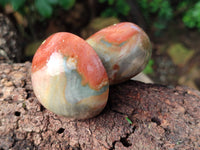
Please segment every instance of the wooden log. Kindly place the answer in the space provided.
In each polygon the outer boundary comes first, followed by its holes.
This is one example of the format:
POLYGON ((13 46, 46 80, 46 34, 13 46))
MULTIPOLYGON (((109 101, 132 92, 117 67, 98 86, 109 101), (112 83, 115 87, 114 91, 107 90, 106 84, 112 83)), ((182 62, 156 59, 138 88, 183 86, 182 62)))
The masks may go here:
POLYGON ((200 149, 200 92, 189 88, 180 86, 174 87, 152 84, 146 84, 134 81, 130 81, 110 87, 110 92, 108 104, 102 113, 96 117, 88 120, 76 121, 70 120, 64 117, 55 115, 41 106, 33 92, 30 77, 31 63, 28 62, 23 64, 0 64, 0 149, 55 149, 100 150, 104 149, 109 150, 115 150, 159 149, 200 149))

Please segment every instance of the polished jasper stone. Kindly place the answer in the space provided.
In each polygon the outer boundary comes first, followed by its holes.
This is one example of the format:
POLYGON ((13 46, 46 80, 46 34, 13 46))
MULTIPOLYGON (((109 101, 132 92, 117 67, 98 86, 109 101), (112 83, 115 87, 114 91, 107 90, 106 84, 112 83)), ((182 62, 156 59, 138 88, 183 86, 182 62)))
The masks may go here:
POLYGON ((83 119, 92 117, 100 113, 105 106, 107 102, 108 96, 109 86, 107 74, 101 61, 96 53, 90 45, 82 39, 77 36, 70 33, 61 32, 52 35, 44 41, 38 49, 33 59, 32 66, 32 83, 35 94, 38 99, 44 107, 57 114, 76 119, 83 119))
POLYGON ((87 39, 86 41, 92 46, 99 56, 103 63, 108 75, 110 84, 115 84, 128 80, 142 71, 148 62, 150 58, 151 54, 151 44, 149 39, 146 33, 138 26, 132 23, 127 22, 123 22, 123 23, 116 24, 103 29, 99 31, 87 39))

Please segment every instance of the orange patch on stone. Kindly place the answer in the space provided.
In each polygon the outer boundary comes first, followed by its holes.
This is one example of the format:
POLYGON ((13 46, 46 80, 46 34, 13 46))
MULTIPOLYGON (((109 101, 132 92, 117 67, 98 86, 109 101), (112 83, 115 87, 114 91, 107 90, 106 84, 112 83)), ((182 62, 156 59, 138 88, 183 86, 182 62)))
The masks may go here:
POLYGON ((126 41, 132 37, 134 35, 140 32, 141 32, 141 28, 138 26, 132 23, 124 22, 125 23, 121 23, 114 25, 110 26, 99 31, 90 37, 89 38, 89 39, 94 37, 92 36, 97 36, 97 34, 100 38, 99 34, 100 35, 105 38, 106 41, 114 44, 120 44, 126 41))
POLYGON ((46 39, 46 40, 38 49, 33 59, 32 68, 32 72, 34 72, 40 69, 44 66, 45 66, 53 52, 59 52, 63 55, 67 57, 76 57, 77 59, 77 72, 81 75, 83 80, 81 84, 89 84, 92 89, 98 90, 108 83, 108 79, 107 74, 103 65, 100 59, 96 53, 90 45, 82 39, 77 36, 70 33, 62 32, 51 35, 49 38, 46 39), (102 83, 106 83, 103 86, 102 83))

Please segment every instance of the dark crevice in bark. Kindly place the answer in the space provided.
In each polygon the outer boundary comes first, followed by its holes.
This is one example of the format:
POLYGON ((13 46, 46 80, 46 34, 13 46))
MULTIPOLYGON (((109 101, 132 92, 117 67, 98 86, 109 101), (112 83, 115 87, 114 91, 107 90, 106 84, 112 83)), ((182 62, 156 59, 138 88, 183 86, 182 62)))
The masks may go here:
POLYGON ((15 111, 14 115, 19 117, 21 113, 19 111, 15 111))
POLYGON ((126 133, 126 136, 124 137, 120 137, 120 140, 115 141, 112 143, 112 147, 108 150, 115 150, 115 145, 117 142, 121 142, 122 143, 124 147, 130 147, 132 145, 130 141, 128 139, 130 135, 134 134, 135 130, 136 130, 136 126, 133 126, 132 129, 131 133, 126 133))
POLYGON ((152 116, 151 121, 157 124, 158 126, 161 125, 161 122, 159 118, 157 117, 153 117, 152 116))
POLYGON ((65 129, 63 128, 59 128, 57 131, 58 135, 59 134, 63 133, 65 129))

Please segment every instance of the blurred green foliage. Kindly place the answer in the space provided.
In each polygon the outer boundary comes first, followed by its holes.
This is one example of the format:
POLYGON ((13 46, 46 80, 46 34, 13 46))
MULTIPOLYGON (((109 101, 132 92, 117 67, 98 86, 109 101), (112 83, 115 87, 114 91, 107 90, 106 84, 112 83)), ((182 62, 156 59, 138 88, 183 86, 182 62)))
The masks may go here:
POLYGON ((51 17, 53 13, 54 7, 59 6, 66 10, 68 10, 75 4, 76 0, 0 0, 0 5, 4 7, 7 4, 11 4, 14 10, 17 11, 21 13, 27 14, 27 11, 34 10, 38 12, 41 16, 45 18, 49 18, 51 17))
POLYGON ((190 28, 192 28, 197 27, 200 31, 200 1, 196 3, 195 3, 193 7, 188 10, 183 17, 183 21, 186 26, 190 28))
POLYGON ((141 8, 144 17, 148 24, 149 23, 150 23, 152 19, 153 14, 155 18, 155 21, 153 25, 158 31, 162 30, 166 27, 167 23, 171 20, 173 16, 173 12, 172 8, 170 4, 170 1, 166 0, 137 0, 139 5, 141 8))
POLYGON ((101 14, 102 17, 110 17, 115 16, 113 17, 118 17, 122 15, 122 16, 126 16, 128 15, 130 11, 130 7, 126 1, 127 0, 98 0, 100 4, 101 3, 104 3, 108 5, 109 6, 105 8, 101 14))
POLYGON ((143 73, 148 74, 153 74, 154 72, 153 66, 154 64, 154 60, 152 59, 150 59, 147 65, 143 71, 143 73))
MULTIPOLYGON (((182 18, 183 23, 190 28, 197 28, 200 30, 200 0, 181 0, 183 1, 177 0, 136 0, 147 23, 151 27, 153 26, 156 30, 157 34, 158 33, 167 27, 170 22, 177 17, 182 18)), ((19 12, 27 18, 31 16, 33 21, 36 17, 42 19, 50 18, 56 10, 61 8, 67 10, 68 10, 74 6, 77 0, 0 0, 0 5, 4 7, 8 4, 12 5, 13 10, 19 12)), ((105 9, 102 11, 101 16, 104 17, 110 17, 112 16, 120 18, 128 15, 131 9, 129 5, 126 0, 98 0, 98 2, 105 5, 105 9)))
POLYGON ((157 32, 159 33, 161 31, 166 28, 170 21, 174 21, 173 20, 176 16, 181 17, 183 22, 187 27, 192 28, 196 28, 200 29, 200 1, 198 0, 192 0, 194 1, 188 0, 177 1, 171 0, 137 0, 139 6, 141 10, 144 17, 148 24, 151 24, 153 21, 153 27, 155 27, 157 32))

